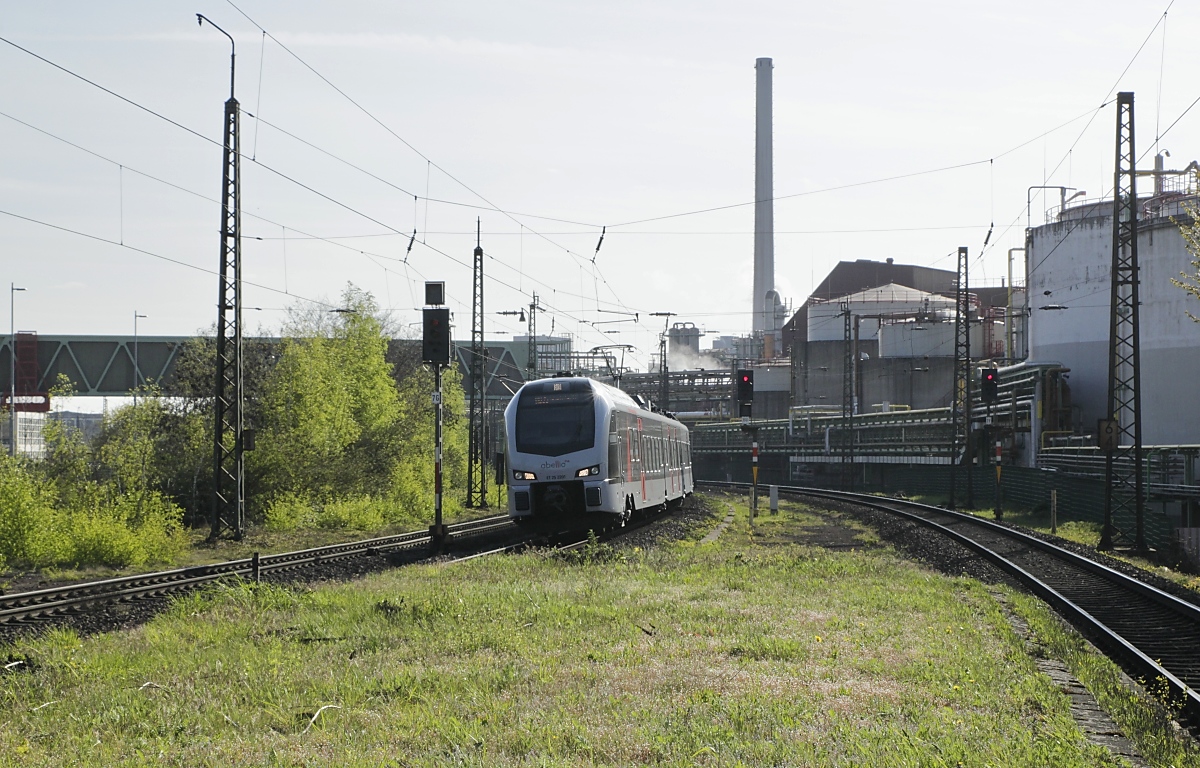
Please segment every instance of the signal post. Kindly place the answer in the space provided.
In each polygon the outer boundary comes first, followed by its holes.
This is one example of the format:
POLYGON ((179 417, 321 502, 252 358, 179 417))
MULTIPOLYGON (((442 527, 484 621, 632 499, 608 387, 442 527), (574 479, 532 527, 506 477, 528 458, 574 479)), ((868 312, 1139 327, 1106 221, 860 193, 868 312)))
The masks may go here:
POLYGON ((751 459, 752 463, 752 484, 750 502, 750 519, 753 524, 757 506, 758 455, 757 426, 752 425, 753 387, 754 373, 752 369, 738 369, 735 376, 736 392, 736 399, 743 430, 749 433, 752 439, 751 459))
POLYGON ((435 382, 432 402, 435 412, 435 445, 434 468, 435 521, 430 528, 430 547, 435 554, 443 552, 449 540, 447 528, 443 522, 443 403, 441 379, 442 367, 449 365, 451 357, 449 309, 444 307, 444 282, 425 282, 426 306, 423 311, 422 360, 433 368, 435 382))
MULTIPOLYGON (((993 428, 992 419, 992 406, 998 399, 998 368, 987 368, 982 370, 981 377, 981 399, 987 406, 984 430, 984 446, 988 445, 993 439, 995 443, 995 455, 994 517, 997 520, 1002 520, 1003 516, 1001 500, 1001 436, 1000 431, 993 428)), ((986 460, 981 457, 981 465, 986 460)), ((986 457, 986 449, 982 455, 986 457)))

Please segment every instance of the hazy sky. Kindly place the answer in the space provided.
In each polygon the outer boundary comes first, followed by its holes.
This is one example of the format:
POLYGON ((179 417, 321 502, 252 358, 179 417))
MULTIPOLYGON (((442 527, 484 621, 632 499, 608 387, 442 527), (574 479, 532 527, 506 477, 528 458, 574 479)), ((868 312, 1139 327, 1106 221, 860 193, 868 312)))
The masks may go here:
MULTIPOLYGON (((1155 140, 1200 96, 1200 10, 1190 2, 751 2, 297 2, 201 0, 31 3, 0 0, 0 97, 0 237, 6 281, 27 289, 14 302, 17 328, 49 334, 131 334, 136 309, 142 335, 190 334, 215 322, 223 104, 229 89, 229 42, 216 29, 195 24, 200 11, 235 37, 242 118, 245 304, 248 329, 276 330, 286 306, 315 298, 335 305, 347 281, 371 292, 401 325, 418 321, 423 280, 445 280, 460 339, 470 336, 471 251, 481 217, 489 335, 502 339, 525 331, 515 318, 494 314, 527 305, 534 290, 552 311, 539 318, 539 332, 575 333, 581 350, 605 343, 634 343, 643 366, 663 325, 655 310, 721 334, 744 333, 751 325, 755 58, 774 58, 776 285, 797 306, 838 260, 886 259, 952 269, 957 246, 970 247, 972 282, 999 284, 1010 248, 1022 246, 1028 186, 1047 184, 1087 190, 1087 198, 1111 195, 1116 91, 1135 90, 1138 150, 1150 168, 1155 140), (23 48, 204 136, 203 140, 12 46, 23 48), (602 225, 608 233, 592 264, 602 225)), ((1198 106, 1161 139, 1175 168, 1200 155, 1198 106)), ((1034 224, 1059 200, 1056 191, 1032 204, 1034 224)))

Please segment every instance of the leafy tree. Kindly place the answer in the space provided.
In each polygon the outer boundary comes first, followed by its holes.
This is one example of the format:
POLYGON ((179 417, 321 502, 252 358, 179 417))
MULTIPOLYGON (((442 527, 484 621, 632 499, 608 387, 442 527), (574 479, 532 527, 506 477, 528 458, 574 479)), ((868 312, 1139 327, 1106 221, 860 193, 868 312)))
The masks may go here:
MULTIPOLYGON (((1195 269, 1195 273, 1180 271, 1181 280, 1172 278, 1172 283, 1189 293, 1196 299, 1200 299, 1200 207, 1193 205, 1186 205, 1185 209, 1191 223, 1180 224, 1180 230, 1188 250, 1193 256, 1191 266, 1195 269)), ((1200 322, 1200 317, 1188 311, 1188 315, 1193 321, 1200 322)))
MULTIPOLYGON (((292 312, 276 362, 265 383, 261 405, 261 429, 257 447, 248 460, 254 480, 254 512, 263 514, 273 525, 303 524, 298 515, 329 526, 371 527, 380 519, 388 522, 426 518, 432 503, 433 414, 430 399, 433 378, 425 368, 413 368, 400 378, 389 359, 388 323, 370 294, 348 284, 338 313, 314 310, 292 312)), ((447 376, 447 407, 445 460, 451 479, 464 454, 465 426, 461 421, 462 395, 455 376, 447 376)))
MULTIPOLYGON (((215 381, 216 350, 215 327, 211 327, 207 336, 198 336, 187 340, 177 353, 174 373, 160 385, 164 395, 179 399, 180 407, 190 410, 202 410, 211 418, 215 381)), ((242 385, 243 415, 245 426, 253 428, 259 426, 260 405, 271 371, 278 359, 281 340, 270 336, 261 329, 255 335, 243 338, 242 357, 242 385)))

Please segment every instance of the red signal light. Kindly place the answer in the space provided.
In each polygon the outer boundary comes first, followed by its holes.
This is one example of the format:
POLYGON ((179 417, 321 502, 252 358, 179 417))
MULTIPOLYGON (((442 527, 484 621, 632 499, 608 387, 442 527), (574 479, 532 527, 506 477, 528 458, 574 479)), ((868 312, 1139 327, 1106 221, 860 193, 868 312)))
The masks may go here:
POLYGON ((983 369, 981 380, 981 400, 986 403, 996 402, 998 399, 998 370, 994 368, 983 369))

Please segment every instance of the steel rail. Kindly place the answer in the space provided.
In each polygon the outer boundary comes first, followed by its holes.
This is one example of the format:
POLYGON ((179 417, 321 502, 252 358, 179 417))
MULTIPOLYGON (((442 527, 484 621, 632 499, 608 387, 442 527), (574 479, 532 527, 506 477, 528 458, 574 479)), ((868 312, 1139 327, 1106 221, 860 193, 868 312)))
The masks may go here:
MULTIPOLYGON (((225 562, 75 584, 9 595, 0 595, 0 625, 36 617, 57 614, 98 603, 116 602, 191 588, 200 584, 232 576, 251 577, 255 572, 255 558, 243 558, 225 562)), ((292 570, 319 563, 343 560, 367 554, 417 547, 431 542, 429 532, 423 530, 258 557, 257 570, 259 574, 292 570)), ((449 525, 450 535, 473 536, 513 526, 506 514, 449 525)))
MULTIPOLYGON (((1194 721, 1200 720, 1200 670, 1172 672, 1161 661, 1161 656, 1144 648, 1146 639, 1130 639, 1091 611, 1046 582, 1045 578, 1017 564, 1014 560, 966 534, 923 516, 934 515, 999 536, 1022 547, 1039 551, 1071 567, 1092 575, 1125 592, 1134 594, 1144 603, 1150 603, 1161 608, 1180 624, 1190 625, 1193 637, 1200 637, 1200 607, 1185 601, 1098 562, 1025 533, 978 517, 912 501, 862 494, 794 486, 778 486, 781 493, 847 502, 893 514, 933 529, 981 555, 1022 582, 1035 594, 1052 605, 1079 629, 1090 636, 1137 677, 1145 681, 1164 680, 1169 687, 1172 698, 1183 704, 1183 708, 1194 721)), ((698 481, 697 485, 744 490, 750 484, 698 481)), ((1166 645, 1181 642, 1177 636, 1163 638, 1166 645)))

